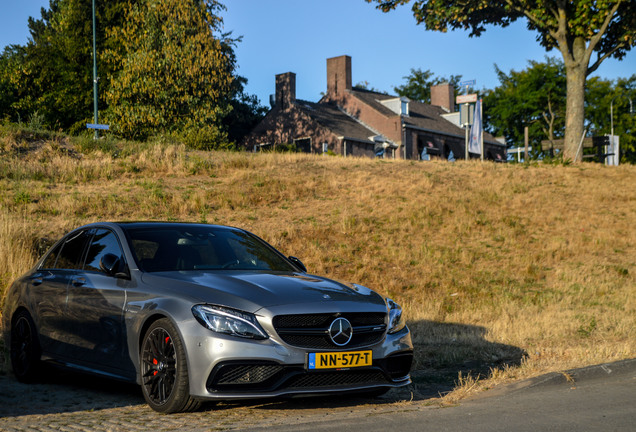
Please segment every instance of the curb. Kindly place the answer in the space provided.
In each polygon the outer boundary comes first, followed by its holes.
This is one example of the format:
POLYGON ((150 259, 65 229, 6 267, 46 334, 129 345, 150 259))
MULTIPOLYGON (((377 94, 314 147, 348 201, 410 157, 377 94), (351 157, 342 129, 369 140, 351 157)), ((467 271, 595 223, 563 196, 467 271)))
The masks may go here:
POLYGON ((560 372, 554 372, 538 377, 531 379, 529 387, 534 387, 540 385, 558 384, 569 383, 574 383, 601 378, 610 375, 636 373, 636 359, 629 359, 610 363, 605 363, 577 369, 573 369, 560 372))
POLYGON ((527 379, 519 382, 507 384, 467 397, 465 401, 492 397, 504 394, 512 394, 526 389, 540 386, 563 385, 565 384, 574 385, 581 382, 604 378, 610 375, 625 375, 634 374, 636 378, 636 358, 609 363, 606 363, 558 372, 552 372, 536 377, 527 379))

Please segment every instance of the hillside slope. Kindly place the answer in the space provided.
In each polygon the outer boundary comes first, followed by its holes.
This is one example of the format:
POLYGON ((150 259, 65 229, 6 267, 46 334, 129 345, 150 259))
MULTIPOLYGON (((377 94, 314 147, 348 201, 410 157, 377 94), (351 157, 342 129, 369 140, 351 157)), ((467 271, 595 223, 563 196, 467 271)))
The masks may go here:
POLYGON ((478 370, 490 370, 493 379, 529 375, 636 356, 636 166, 610 168, 598 165, 552 166, 495 165, 491 163, 390 161, 287 154, 257 154, 189 151, 180 145, 108 143, 74 145, 64 138, 36 141, 5 136, 0 138, 0 284, 3 290, 12 279, 30 267, 51 241, 73 227, 97 220, 178 220, 227 224, 245 228, 262 237, 287 254, 302 258, 310 272, 369 286, 403 304, 416 344, 416 367, 420 369, 478 365, 478 370))

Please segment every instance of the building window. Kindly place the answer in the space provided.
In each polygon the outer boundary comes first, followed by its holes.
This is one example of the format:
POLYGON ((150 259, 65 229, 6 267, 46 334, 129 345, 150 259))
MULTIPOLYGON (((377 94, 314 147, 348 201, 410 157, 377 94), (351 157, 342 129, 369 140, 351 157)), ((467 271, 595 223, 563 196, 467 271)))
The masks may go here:
POLYGON ((308 153, 312 153, 311 138, 307 137, 305 138, 294 139, 293 141, 298 151, 308 153))
POLYGON ((409 115, 409 105, 408 100, 404 100, 404 98, 402 98, 401 103, 401 114, 407 116, 409 115))

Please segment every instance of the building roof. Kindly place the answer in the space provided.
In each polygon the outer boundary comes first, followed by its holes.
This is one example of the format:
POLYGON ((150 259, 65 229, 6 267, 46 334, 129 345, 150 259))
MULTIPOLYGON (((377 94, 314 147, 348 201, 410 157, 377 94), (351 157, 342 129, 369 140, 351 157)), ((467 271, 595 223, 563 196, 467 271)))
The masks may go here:
MULTIPOLYGON (((404 125, 439 133, 459 137, 465 137, 465 130, 442 117, 443 114, 447 114, 449 112, 438 106, 423 103, 411 100, 409 103, 409 116, 403 116, 404 125)), ((393 99, 399 96, 384 94, 355 87, 349 92, 353 95, 367 104, 380 113, 388 117, 398 115, 380 102, 390 99, 393 99)), ((484 132, 484 141, 494 144, 502 145, 491 135, 484 132)))
POLYGON ((304 112, 324 127, 332 131, 336 135, 351 139, 372 143, 374 143, 369 139, 379 133, 370 129, 352 117, 340 110, 336 105, 328 103, 315 103, 302 100, 296 100, 295 105, 304 112))

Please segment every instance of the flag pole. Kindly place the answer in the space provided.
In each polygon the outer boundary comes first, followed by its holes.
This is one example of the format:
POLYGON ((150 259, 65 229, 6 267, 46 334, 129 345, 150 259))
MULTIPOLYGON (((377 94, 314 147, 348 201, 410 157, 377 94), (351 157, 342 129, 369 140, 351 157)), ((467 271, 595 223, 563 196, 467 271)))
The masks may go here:
POLYGON ((470 126, 471 125, 467 124, 465 126, 465 160, 468 160, 469 158, 469 136, 470 126))

